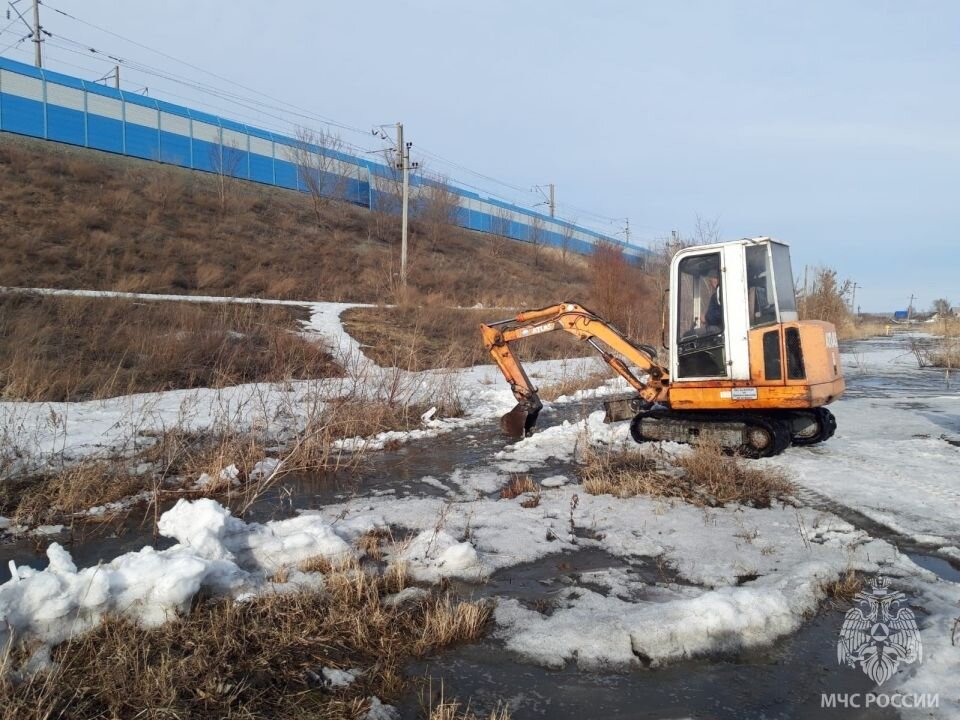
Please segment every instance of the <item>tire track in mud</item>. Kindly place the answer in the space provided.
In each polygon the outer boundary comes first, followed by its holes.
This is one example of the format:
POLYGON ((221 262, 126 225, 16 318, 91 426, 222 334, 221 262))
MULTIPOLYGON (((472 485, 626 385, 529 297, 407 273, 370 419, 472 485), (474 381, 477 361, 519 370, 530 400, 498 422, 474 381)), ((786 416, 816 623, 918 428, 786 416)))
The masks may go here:
MULTIPOLYGON (((795 497, 806 506, 816 510, 833 514, 873 537, 890 543, 900 552, 908 556, 919 555, 939 558, 960 571, 956 558, 941 552, 939 548, 919 542, 915 539, 871 518, 867 515, 851 507, 844 505, 821 493, 797 483, 795 497)), ((945 581, 950 579, 941 576, 945 581)))

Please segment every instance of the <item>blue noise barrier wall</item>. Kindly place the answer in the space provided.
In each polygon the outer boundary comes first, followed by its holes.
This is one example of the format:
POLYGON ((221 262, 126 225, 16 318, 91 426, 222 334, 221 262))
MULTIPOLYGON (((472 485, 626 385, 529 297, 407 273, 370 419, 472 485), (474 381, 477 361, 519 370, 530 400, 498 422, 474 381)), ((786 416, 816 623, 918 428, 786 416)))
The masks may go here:
MULTIPOLYGON (((292 138, 198 111, 6 59, 0 57, 0 130, 210 172, 222 172, 238 178, 294 190, 308 191, 309 172, 314 172, 314 187, 335 187, 338 198, 372 209, 389 209, 395 195, 388 190, 395 181, 394 170, 380 163, 314 145, 306 145, 292 138)), ((587 254, 598 241, 615 242, 630 257, 639 261, 646 252, 597 232, 455 186, 447 185, 457 203, 451 220, 461 227, 482 232, 493 232, 523 241, 535 241, 587 254)), ((438 183, 416 175, 410 178, 414 208, 438 183)))

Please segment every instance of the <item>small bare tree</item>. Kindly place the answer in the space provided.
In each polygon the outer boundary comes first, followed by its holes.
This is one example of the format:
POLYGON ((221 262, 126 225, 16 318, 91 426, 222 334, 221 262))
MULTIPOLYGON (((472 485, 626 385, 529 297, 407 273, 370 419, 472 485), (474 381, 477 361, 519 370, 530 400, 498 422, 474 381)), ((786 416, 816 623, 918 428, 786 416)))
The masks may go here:
POLYGON ((444 177, 437 181, 424 184, 417 210, 417 217, 423 224, 431 249, 436 249, 440 242, 456 224, 459 202, 459 196, 453 190, 444 177))
POLYGON ((370 175, 371 191, 371 216, 372 234, 381 241, 388 241, 398 233, 402 199, 402 171, 396 167, 395 152, 387 149, 384 153, 384 170, 370 175))
POLYGON ((209 157, 212 168, 217 177, 217 187, 220 213, 225 214, 232 190, 232 186, 237 176, 244 155, 235 142, 224 143, 222 141, 211 145, 209 152, 209 157))
POLYGON ((691 245, 702 245, 720 242, 721 234, 719 223, 719 218, 715 217, 708 220, 697 214, 695 218, 693 237, 691 245))
POLYGON ((297 142, 292 151, 293 161, 297 168, 300 183, 310 195, 318 227, 325 227, 324 211, 345 198, 349 179, 340 172, 340 161, 333 155, 343 150, 343 142, 339 135, 329 130, 318 131, 303 127, 299 127, 296 134, 297 142))
POLYGON ((504 208, 497 208, 491 218, 491 232, 492 236, 491 247, 491 252, 494 257, 500 257, 504 255, 506 251, 510 237, 509 233, 511 218, 511 212, 504 208))
POLYGON ((613 242, 602 240, 595 243, 589 259, 590 281, 590 307, 632 337, 655 342, 661 320, 656 311, 660 301, 653 278, 626 256, 621 246, 613 242))
POLYGON ((944 318, 951 315, 951 304, 949 300, 945 298, 940 298, 933 301, 932 306, 932 312, 938 315, 939 317, 944 318))
POLYGON ((568 224, 563 224, 561 232, 561 258, 563 265, 567 264, 568 255, 571 249, 572 243, 574 237, 576 221, 572 221, 568 224))
POLYGON ((528 227, 528 234, 527 238, 532 247, 533 263, 535 267, 539 267, 541 253, 546 237, 545 229, 543 220, 538 215, 530 219, 528 227))

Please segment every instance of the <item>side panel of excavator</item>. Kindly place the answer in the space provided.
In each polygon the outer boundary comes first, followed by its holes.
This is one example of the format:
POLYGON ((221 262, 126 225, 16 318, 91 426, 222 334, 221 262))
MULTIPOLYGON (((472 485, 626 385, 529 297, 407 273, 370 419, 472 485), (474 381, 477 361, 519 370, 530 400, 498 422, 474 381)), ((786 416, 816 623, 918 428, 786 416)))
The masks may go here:
POLYGON ((669 407, 679 410, 771 410, 821 407, 830 403, 843 393, 845 385, 841 372, 838 345, 834 325, 818 321, 797 321, 758 328, 748 334, 751 376, 749 380, 702 380, 673 383, 669 390, 669 407))

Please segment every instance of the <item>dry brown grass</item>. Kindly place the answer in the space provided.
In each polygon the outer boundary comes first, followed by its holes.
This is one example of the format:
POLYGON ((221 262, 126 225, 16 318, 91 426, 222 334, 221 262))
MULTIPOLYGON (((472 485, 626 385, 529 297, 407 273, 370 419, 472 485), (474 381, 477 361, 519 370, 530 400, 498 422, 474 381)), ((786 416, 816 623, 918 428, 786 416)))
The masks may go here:
POLYGON ((104 461, 87 461, 40 479, 20 484, 0 483, 0 511, 10 513, 18 525, 30 526, 55 522, 75 513, 84 511, 92 507, 120 500, 149 487, 149 478, 133 476, 127 470, 126 465, 104 461))
POLYGON ((930 325, 930 330, 933 334, 949 338, 955 338, 960 337, 960 317, 951 317, 942 318, 930 325))
MULTIPOLYGON (((55 667, 21 684, 0 682, 0 719, 5 720, 60 717, 81 718, 361 718, 373 694, 387 702, 398 700, 409 685, 402 669, 412 658, 427 655, 452 644, 477 640, 487 629, 491 613, 489 605, 457 601, 443 593, 391 607, 382 601, 387 594, 400 590, 394 576, 381 576, 369 569, 353 566, 326 576, 325 591, 266 595, 241 603, 230 600, 203 601, 186 616, 154 629, 143 629, 125 619, 112 617, 92 633, 54 649, 55 667), (346 688, 323 687, 321 668, 362 668, 364 673, 346 688)), ((10 659, 12 663, 24 659, 19 649, 10 659)))
MULTIPOLYGON (((59 468, 29 471, 17 464, 17 448, 24 444, 29 452, 29 437, 0 456, 0 514, 14 515, 28 525, 68 520, 71 514, 144 490, 150 491, 151 503, 148 509, 158 513, 161 501, 173 495, 214 495, 241 516, 268 490, 292 473, 354 472, 363 466, 371 446, 364 439, 388 430, 407 430, 422 427, 423 417, 448 418, 462 415, 459 380, 454 374, 439 372, 415 376, 398 369, 381 372, 370 369, 369 365, 346 362, 347 375, 326 382, 323 391, 334 399, 325 399, 317 391, 283 399, 275 414, 288 418, 300 418, 278 429, 280 434, 243 422, 233 415, 215 416, 204 431, 185 430, 181 425, 149 436, 138 428, 136 417, 130 420, 128 442, 112 460, 78 464, 61 457, 59 468), (270 472, 254 472, 257 463, 271 456, 279 464, 270 472), (140 470, 134 478, 132 468, 140 470)), ((189 421, 191 407, 181 410, 185 422, 189 421)), ((94 520, 81 516, 75 520, 94 520)))
POLYGON ((960 348, 950 347, 931 351, 928 356, 928 362, 931 367, 951 369, 960 368, 960 348))
POLYGON ((469 703, 465 704, 456 699, 446 699, 441 691, 440 696, 435 703, 430 704, 428 720, 510 720, 511 715, 507 706, 500 705, 485 715, 479 715, 472 710, 469 703))
POLYGON ((863 588, 863 580, 853 569, 848 569, 845 574, 834 580, 824 583, 823 589, 828 598, 839 602, 850 603, 863 588))
POLYGON ((539 488, 528 475, 522 474, 512 476, 510 482, 500 490, 500 499, 513 499, 521 495, 528 493, 536 493, 539 488))
MULTIPOLYGON (((223 211, 216 176, 106 154, 5 135, 0 143, 0 285, 377 302, 398 300, 399 220, 389 215, 378 228, 376 215, 346 203, 333 203, 318 221, 309 195, 246 183, 233 183, 223 211)), ((536 272, 531 271, 535 249, 528 244, 506 241, 507 250, 493 261, 493 250, 501 243, 491 236, 449 227, 437 238, 436 223, 413 221, 409 255, 410 298, 441 297, 443 305, 509 305, 529 307, 586 295, 587 275, 584 260, 562 262, 558 253, 540 252, 536 272)))
POLYGON ((375 561, 380 561, 383 556, 383 549, 384 543, 392 538, 390 531, 384 528, 377 528, 363 534, 357 541, 356 544, 363 557, 375 561))
POLYGON ((601 371, 591 372, 581 375, 570 374, 564 371, 559 382, 539 387, 538 396, 545 401, 552 401, 564 396, 570 396, 579 391, 598 388, 613 377, 613 371, 608 369, 607 371, 601 371))
MULTIPOLYGON (((364 351, 377 363, 384 366, 400 366, 413 370, 465 367, 493 362, 482 344, 479 329, 480 323, 501 320, 513 313, 508 310, 477 310, 439 307, 435 298, 422 306, 359 308, 347 310, 341 317, 348 332, 364 346, 364 351)), ((594 350, 565 333, 553 333, 519 341, 511 345, 523 361, 567 358, 593 354, 594 350)))
POLYGON ((591 450, 585 454, 579 473, 585 491, 591 494, 609 494, 619 497, 642 495, 679 499, 698 506, 719 506, 736 503, 758 507, 769 507, 772 501, 787 495, 793 489, 784 472, 777 468, 759 466, 738 456, 729 454, 717 444, 701 443, 692 447, 690 452, 669 459, 669 463, 661 458, 654 459, 635 450, 591 450))
POLYGON ((838 329, 838 335, 841 340, 853 340, 879 336, 888 334, 889 324, 873 320, 864 320, 842 324, 838 329))
POLYGON ((748 504, 757 507, 769 507, 771 501, 792 493, 793 487, 785 472, 777 467, 761 465, 729 453, 717 443, 701 442, 693 446, 692 451, 684 454, 674 460, 677 466, 685 470, 689 480, 715 500, 716 504, 721 506, 730 503, 748 504))
POLYGON ((0 398, 16 400, 75 401, 178 388, 221 387, 247 382, 335 376, 341 374, 326 349, 295 334, 299 309, 274 306, 242 305, 209 305, 169 302, 142 302, 111 298, 55 297, 16 293, 0 293, 0 398))
POLYGON ((960 367, 960 320, 953 318, 946 318, 932 324, 931 331, 940 338, 928 352, 927 362, 931 366, 950 370, 960 367))

